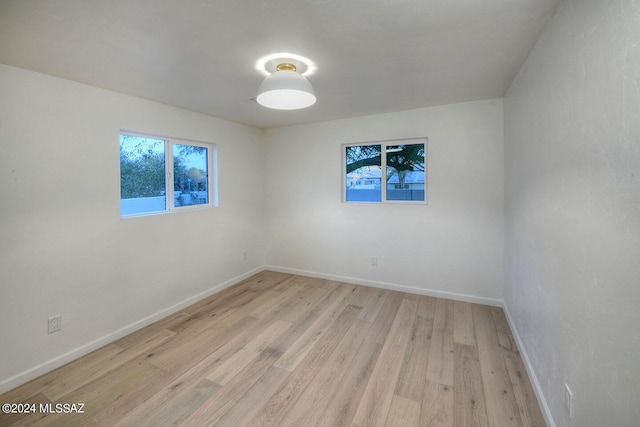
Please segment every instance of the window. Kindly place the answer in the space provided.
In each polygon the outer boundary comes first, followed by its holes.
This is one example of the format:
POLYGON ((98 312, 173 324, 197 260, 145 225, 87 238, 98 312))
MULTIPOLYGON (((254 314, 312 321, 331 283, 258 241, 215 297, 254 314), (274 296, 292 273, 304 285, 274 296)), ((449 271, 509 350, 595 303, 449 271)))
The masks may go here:
POLYGON ((178 140, 126 133, 120 133, 120 142, 121 216, 128 216, 184 210, 195 207, 214 207, 216 194, 213 194, 215 172, 214 168, 215 146, 211 144, 178 140))
POLYGON ((344 162, 344 171, 343 200, 349 202, 426 202, 426 185, 425 156, 426 138, 402 140, 343 146, 344 162))

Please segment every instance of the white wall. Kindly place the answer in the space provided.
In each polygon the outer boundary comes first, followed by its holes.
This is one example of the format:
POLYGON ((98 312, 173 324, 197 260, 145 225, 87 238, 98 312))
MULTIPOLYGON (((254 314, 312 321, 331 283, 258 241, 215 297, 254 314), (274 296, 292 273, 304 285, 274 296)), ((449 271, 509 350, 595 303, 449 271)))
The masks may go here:
POLYGON ((563 3, 505 96, 506 285, 505 302, 511 322, 519 336, 522 349, 535 375, 544 398, 551 425, 588 427, 615 426, 637 426, 640 421, 640 44, 640 2, 625 0, 595 1, 571 0, 563 3), (569 420, 563 404, 565 382, 575 394, 575 416, 569 420))
POLYGON ((496 99, 282 128, 266 131, 267 149, 266 193, 267 231, 266 262, 271 268, 417 292, 459 298, 499 305, 502 298, 504 229, 503 214, 503 107, 501 99, 496 99), (341 144, 422 136, 427 136, 428 205, 341 203, 341 144), (378 256, 379 266, 370 266, 370 256, 378 256))
POLYGON ((188 302, 257 270, 264 264, 264 219, 263 207, 264 147, 261 131, 203 115, 27 71, 0 65, 0 348, 0 392, 56 366, 188 302), (119 203, 119 132, 120 128, 216 143, 218 150, 220 208, 126 219, 121 219, 119 203), (62 331, 48 336, 45 328, 48 316, 62 314, 62 331), (249 261, 242 261, 243 250, 249 251, 249 261))

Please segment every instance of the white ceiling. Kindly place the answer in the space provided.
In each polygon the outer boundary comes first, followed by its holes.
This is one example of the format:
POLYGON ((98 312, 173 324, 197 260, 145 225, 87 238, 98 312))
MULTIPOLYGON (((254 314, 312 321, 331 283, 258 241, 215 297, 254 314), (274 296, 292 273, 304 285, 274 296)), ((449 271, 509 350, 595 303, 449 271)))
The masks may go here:
POLYGON ((482 99, 502 97, 561 0, 28 0, 0 0, 0 63, 36 71, 180 107, 261 128, 267 128, 482 99), (319 100, 309 109, 294 111, 269 110, 255 103, 256 91, 264 76, 255 69, 255 62, 266 54, 288 52, 310 58, 318 68, 309 78, 319 100))

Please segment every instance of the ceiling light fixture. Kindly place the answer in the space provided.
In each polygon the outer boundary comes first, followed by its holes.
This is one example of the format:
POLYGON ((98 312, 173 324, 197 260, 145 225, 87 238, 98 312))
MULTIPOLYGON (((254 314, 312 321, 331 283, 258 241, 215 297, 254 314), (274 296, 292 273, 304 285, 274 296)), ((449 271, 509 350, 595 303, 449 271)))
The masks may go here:
POLYGON ((258 91, 257 102, 261 105, 268 108, 284 110, 290 110, 306 108, 312 105, 316 102, 316 97, 313 88, 307 79, 299 73, 297 71, 296 65, 288 62, 284 62, 277 65, 276 71, 266 77, 260 86, 258 91))

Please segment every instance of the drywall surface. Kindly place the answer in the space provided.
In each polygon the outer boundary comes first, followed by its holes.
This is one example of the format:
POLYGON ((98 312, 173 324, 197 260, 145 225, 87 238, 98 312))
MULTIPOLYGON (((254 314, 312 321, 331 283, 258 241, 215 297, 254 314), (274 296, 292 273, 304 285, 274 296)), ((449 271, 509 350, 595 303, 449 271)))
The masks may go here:
POLYGON ((561 6, 505 96, 505 197, 506 221, 505 267, 506 273, 505 304, 546 403, 548 412, 557 426, 595 427, 608 426, 637 426, 640 419, 640 217, 640 2, 624 0, 606 1, 569 1, 561 6), (564 405, 564 386, 566 382, 574 394, 574 416, 570 419, 564 405))
POLYGON ((373 285, 458 298, 468 297, 472 300, 499 305, 502 298, 503 277, 503 107, 501 99, 495 99, 267 130, 265 134, 267 145, 267 191, 266 195, 267 229, 266 263, 268 267, 373 285), (427 205, 363 203, 341 202, 342 144, 367 142, 427 136, 427 205), (371 266, 371 256, 378 257, 378 266, 371 266))
POLYGON ((0 257, 0 391, 103 342, 105 337, 114 336, 184 301, 200 296, 263 266, 264 236, 263 204, 264 148, 261 131, 234 123, 44 75, 0 65, 0 257), (217 144, 219 172, 219 208, 124 219, 120 217, 119 129, 151 133, 217 144), (47 335, 47 317, 62 314, 62 331, 47 335), (243 262, 243 251, 248 251, 248 260, 243 262))

